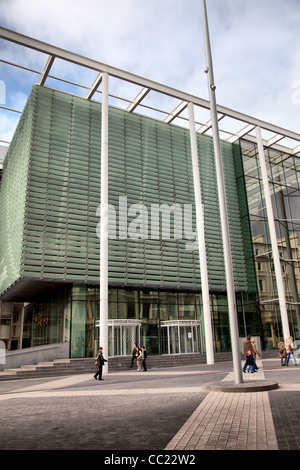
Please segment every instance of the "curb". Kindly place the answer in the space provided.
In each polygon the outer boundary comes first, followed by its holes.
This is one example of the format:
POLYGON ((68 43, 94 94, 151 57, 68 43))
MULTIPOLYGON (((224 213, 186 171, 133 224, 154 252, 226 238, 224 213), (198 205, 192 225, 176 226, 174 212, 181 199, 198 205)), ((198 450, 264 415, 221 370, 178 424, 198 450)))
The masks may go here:
POLYGON ((239 384, 234 383, 236 382, 230 381, 225 381, 205 384, 202 388, 206 390, 214 391, 218 391, 228 393, 235 393, 256 392, 274 390, 279 388, 278 382, 271 381, 267 380, 257 380, 253 381, 249 381, 239 384))

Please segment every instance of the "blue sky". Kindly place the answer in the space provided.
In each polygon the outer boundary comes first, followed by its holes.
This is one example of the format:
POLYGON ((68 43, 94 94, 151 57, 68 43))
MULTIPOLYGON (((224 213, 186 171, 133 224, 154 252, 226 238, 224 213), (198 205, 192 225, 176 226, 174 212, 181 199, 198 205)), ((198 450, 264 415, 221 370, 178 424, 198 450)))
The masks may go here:
MULTIPOLYGON (((1 17, 0 22, 1 26, 86 56, 198 96, 208 99, 202 18, 201 1, 197 0, 55 0, 48 2, 37 0, 0 0, 1 17)), ((300 133, 300 37, 299 33, 300 15, 300 0, 207 0, 217 100, 220 104, 300 133)), ((24 73, 21 81, 15 69, 11 70, 4 64, 0 64, 0 83, 5 83, 5 105, 22 110, 32 83, 32 74, 24 73)), ((7 60, 17 60, 33 68, 41 69, 45 63, 46 58, 34 53, 27 54, 19 47, 0 40, 0 58, 7 60)), ((0 139, 10 138, 18 117, 0 110, 0 139)), ((76 82, 76 70, 64 68, 67 79, 72 76, 76 82)), ((83 78, 90 85, 90 76, 83 78)), ((61 64, 54 64, 59 68, 61 64)))

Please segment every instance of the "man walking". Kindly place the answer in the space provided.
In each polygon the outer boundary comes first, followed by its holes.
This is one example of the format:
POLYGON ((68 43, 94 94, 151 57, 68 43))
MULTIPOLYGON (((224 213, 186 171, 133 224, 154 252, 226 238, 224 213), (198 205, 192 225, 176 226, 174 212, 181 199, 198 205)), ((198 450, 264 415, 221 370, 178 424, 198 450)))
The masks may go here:
POLYGON ((244 351, 245 359, 245 363, 242 370, 245 374, 247 367, 247 355, 249 351, 253 356, 253 350, 251 341, 251 337, 249 336, 248 336, 244 344, 244 351))
POLYGON ((142 346, 142 363, 143 371, 147 371, 146 363, 147 353, 145 347, 146 346, 142 346))
POLYGON ((99 376, 99 380, 103 380, 102 376, 103 370, 103 366, 106 361, 108 360, 104 359, 103 352, 103 348, 101 347, 99 347, 99 351, 97 357, 97 364, 98 370, 94 377, 97 381, 97 377, 99 376))
POLYGON ((130 367, 133 368, 134 360, 136 360, 138 355, 138 349, 136 344, 134 344, 134 347, 132 352, 131 365, 130 367))

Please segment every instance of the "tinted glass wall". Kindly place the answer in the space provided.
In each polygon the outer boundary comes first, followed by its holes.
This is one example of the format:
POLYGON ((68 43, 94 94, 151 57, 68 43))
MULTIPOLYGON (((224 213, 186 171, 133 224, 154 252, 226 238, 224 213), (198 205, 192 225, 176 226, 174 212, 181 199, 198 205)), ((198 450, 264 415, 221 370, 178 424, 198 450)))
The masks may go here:
MULTIPOLYGON (((3 296, 19 278, 29 281, 73 285, 71 302, 64 301, 60 307, 61 327, 52 334, 48 328, 50 316, 55 318, 55 300, 46 308, 46 302, 36 298, 26 310, 24 346, 65 339, 70 327, 71 357, 84 357, 93 355, 98 332, 96 321, 99 316, 99 294, 94 286, 99 284, 99 253, 101 130, 101 104, 39 86, 34 85, 5 159, 0 194, 0 254, 1 264, 0 289, 3 296), (43 330, 34 330, 36 313, 44 314, 43 330)), ((109 185, 109 242, 108 277, 110 289, 109 316, 112 337, 123 328, 129 341, 136 333, 154 355, 162 352, 161 328, 167 328, 167 332, 192 339, 192 345, 183 341, 185 351, 205 348, 202 328, 201 278, 196 230, 193 177, 189 130, 110 107, 109 112, 109 185)), ((248 327, 252 335, 257 328, 256 285, 253 266, 253 256, 244 182, 239 176, 241 158, 239 146, 222 141, 222 150, 234 280, 238 303, 240 335, 244 336, 248 327)), ((197 134, 199 165, 207 248, 208 273, 213 319, 215 350, 230 350, 228 315, 226 301, 226 284, 213 145, 212 137, 197 134)), ((120 344, 119 352, 127 349, 127 340, 120 344)), ((168 348, 175 347, 168 337, 168 348)), ((32 284, 31 300, 35 292, 32 284)))
MULTIPOLYGON (((115 343, 114 347, 109 343, 109 355, 130 355, 134 342, 145 346, 150 354, 184 353, 191 352, 205 352, 205 343, 201 294, 197 293, 174 291, 163 291, 143 289, 127 289, 109 288, 109 309, 108 318, 110 331, 109 336, 113 334, 109 341, 115 343), (167 327, 168 333, 175 336, 168 349, 167 327), (127 341, 128 336, 129 346, 118 342, 127 341), (125 338, 119 338, 123 333, 125 338)), ((71 357, 92 357, 98 345, 99 333, 97 325, 99 318, 99 288, 91 286, 82 285, 73 287, 72 294, 71 343, 71 357)), ((215 352, 231 351, 229 321, 227 299, 225 294, 217 293, 211 295, 212 324, 215 352)), ((256 294, 237 294, 237 303, 238 319, 240 336, 244 337, 249 331, 254 336, 261 336, 261 326, 257 298, 256 294)))
MULTIPOLYGON (((299 259, 300 225, 300 157, 273 150, 266 149, 265 152, 273 210, 275 221, 278 245, 288 311, 290 330, 294 338, 299 338, 299 303, 300 281, 299 259)), ((250 218, 253 246, 262 320, 264 340, 266 347, 275 347, 282 334, 281 322, 274 267, 267 217, 257 149, 255 144, 245 141, 241 141, 241 146, 244 175, 247 190, 248 208, 250 218)))
MULTIPOLYGON (((0 282, 2 292, 20 277, 69 281, 99 282, 99 253, 101 129, 101 104, 35 85, 32 90, 4 162, 0 198, 0 256, 2 260, 0 282)), ((110 215, 109 238, 109 283, 121 287, 135 287, 189 289, 201 288, 201 279, 196 234, 193 179, 190 148, 190 138, 188 130, 116 109, 109 108, 109 195, 110 215)), ((198 134, 199 162, 207 244, 208 273, 210 288, 224 290, 226 286, 212 138, 198 134)), ((236 181, 234 158, 235 146, 222 141, 224 168, 235 285, 237 291, 247 291, 249 282, 240 212, 240 200, 236 181)))

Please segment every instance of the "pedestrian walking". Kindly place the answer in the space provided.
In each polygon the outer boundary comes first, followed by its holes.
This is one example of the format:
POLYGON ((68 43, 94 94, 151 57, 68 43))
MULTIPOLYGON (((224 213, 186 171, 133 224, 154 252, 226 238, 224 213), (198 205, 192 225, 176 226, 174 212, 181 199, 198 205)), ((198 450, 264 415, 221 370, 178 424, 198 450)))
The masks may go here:
POLYGON ((139 347, 138 349, 137 362, 137 371, 141 371, 142 369, 141 370, 142 356, 142 351, 139 347))
POLYGON ((280 338, 280 342, 278 344, 278 354, 281 360, 281 366, 285 366, 286 364, 287 353, 286 350, 285 343, 283 338, 280 338))
POLYGON ((147 356, 147 352, 145 346, 142 346, 142 363, 143 371, 147 371, 146 360, 147 356))
POLYGON ((95 360, 97 363, 98 370, 94 377, 97 381, 97 377, 99 376, 99 380, 103 380, 102 376, 103 370, 103 365, 108 361, 104 358, 103 353, 103 348, 99 346, 99 350, 97 356, 95 360))
POLYGON ((247 336, 247 338, 245 342, 244 343, 244 348, 245 362, 242 370, 245 374, 247 367, 247 359, 248 351, 250 351, 252 356, 252 348, 251 337, 249 336, 247 336))
POLYGON ((295 367, 296 365, 297 367, 297 360, 295 356, 293 344, 293 337, 290 336, 285 342, 286 346, 287 356, 286 362, 286 366, 288 366, 291 355, 292 355, 295 367))
POLYGON ((252 354, 252 346, 251 337, 249 336, 247 336, 247 338, 245 342, 244 343, 244 354, 247 355, 248 351, 251 351, 252 354))
POLYGON ((258 370, 259 368, 256 363, 256 357, 257 355, 260 356, 260 354, 256 347, 255 342, 255 340, 251 340, 252 350, 252 352, 255 364, 255 370, 258 370))
POLYGON ((129 367, 133 368, 134 362, 137 358, 138 354, 138 349, 136 344, 135 343, 133 349, 132 353, 131 362, 131 366, 129 367))
MULTIPOLYGON (((246 356, 246 369, 248 366, 248 372, 254 373, 256 371, 255 368, 255 362, 253 356, 252 351, 248 350, 246 356)), ((244 371, 245 373, 245 370, 244 371)))

